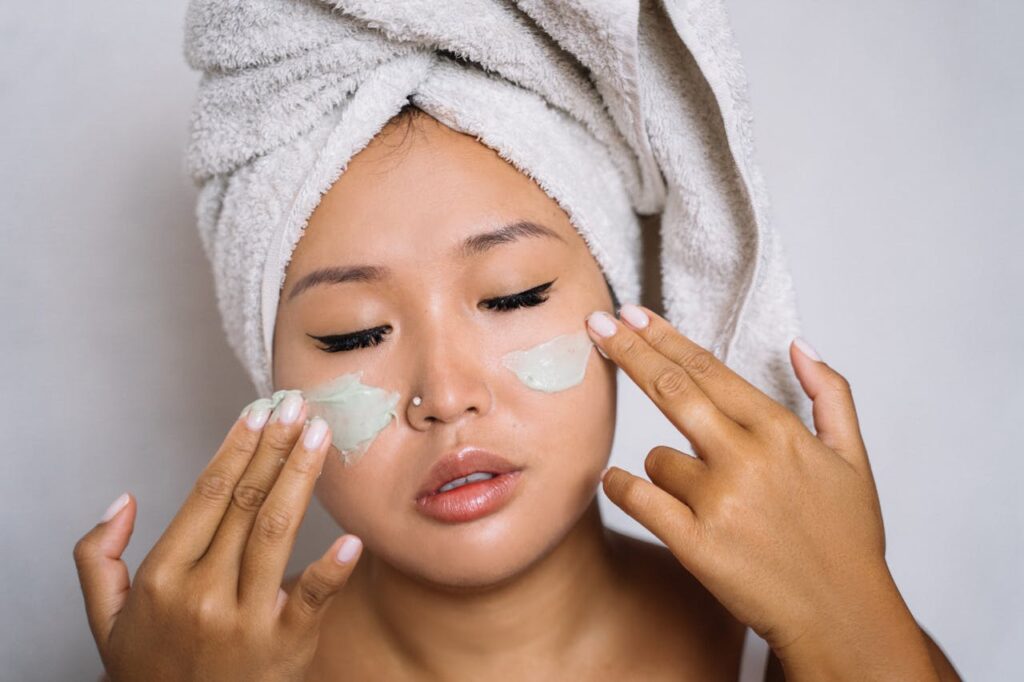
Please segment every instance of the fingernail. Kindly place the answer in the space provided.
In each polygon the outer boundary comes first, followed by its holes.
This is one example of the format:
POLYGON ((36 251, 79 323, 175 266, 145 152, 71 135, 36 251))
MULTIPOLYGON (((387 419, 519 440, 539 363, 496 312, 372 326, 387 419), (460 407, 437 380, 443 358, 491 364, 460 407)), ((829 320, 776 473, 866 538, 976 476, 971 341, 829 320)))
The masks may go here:
POLYGON ((125 507, 129 500, 129 496, 127 492, 123 493, 113 502, 110 505, 101 517, 101 523, 105 523, 109 521, 120 512, 119 511, 125 507))
POLYGON ((254 431, 261 429, 266 423, 270 414, 270 408, 267 406, 255 406, 250 411, 246 419, 246 427, 254 431))
POLYGON ((806 356, 815 361, 820 362, 821 358, 815 349, 804 339, 798 336, 793 341, 797 348, 806 356))
POLYGON ((339 563, 346 563, 356 556, 361 546, 361 541, 358 537, 349 535, 344 539, 337 553, 336 558, 339 563))
POLYGON ((633 304, 626 304, 621 307, 619 312, 620 318, 624 320, 633 327, 637 329, 642 329, 648 326, 649 322, 649 316, 640 308, 633 304))
POLYGON ((601 311, 597 311, 588 316, 587 321, 588 327, 598 336, 606 338, 612 336, 616 330, 616 325, 614 320, 605 312, 601 311))
POLYGON ((288 394, 277 407, 274 412, 271 420, 283 424, 290 424, 296 421, 301 411, 303 404, 303 396, 297 391, 288 393, 288 394))
POLYGON ((611 467, 612 466, 609 466, 602 470, 600 477, 600 478, 602 482, 604 478, 607 473, 611 467))
POLYGON ((244 417, 248 428, 255 431, 261 429, 265 424, 270 414, 271 406, 271 400, 264 398, 259 398, 246 405, 240 413, 240 418, 244 417))
POLYGON ((325 420, 316 415, 309 423, 303 441, 303 445, 306 450, 313 451, 319 448, 323 441, 327 430, 327 424, 325 420))

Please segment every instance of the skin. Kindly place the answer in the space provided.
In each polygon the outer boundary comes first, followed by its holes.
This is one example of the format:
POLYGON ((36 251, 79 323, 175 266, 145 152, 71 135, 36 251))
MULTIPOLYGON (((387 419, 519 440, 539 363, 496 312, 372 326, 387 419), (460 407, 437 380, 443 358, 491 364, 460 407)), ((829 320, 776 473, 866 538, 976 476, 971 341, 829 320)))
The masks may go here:
POLYGON ((528 389, 499 362, 502 355, 584 327, 591 312, 613 310, 598 264, 559 206, 528 178, 474 139, 422 117, 411 130, 390 124, 356 157, 318 205, 288 267, 274 335, 274 380, 277 388, 309 388, 340 374, 361 368, 364 382, 402 393, 397 415, 356 464, 344 468, 328 439, 309 450, 302 446, 304 405, 291 423, 252 424, 253 414, 240 417, 132 581, 121 556, 130 538, 137 509, 135 500, 81 538, 74 550, 92 632, 110 679, 310 679, 469 680, 574 679, 736 679, 744 626, 749 623, 774 649, 766 680, 858 679, 959 680, 949 661, 910 615, 887 569, 879 503, 847 382, 830 367, 790 349, 794 370, 814 404, 815 432, 644 307, 623 307, 650 320, 642 329, 613 318, 614 335, 590 334, 608 358, 592 352, 583 384, 553 395, 528 389), (516 498, 496 513, 466 524, 444 525, 420 515, 411 501, 435 459, 467 444, 483 446, 525 468, 516 498), (614 432, 617 367, 634 380, 696 448, 696 459, 663 446, 651 451, 644 463, 650 482, 615 467, 604 473, 614 432), (300 575, 281 582, 298 526, 313 494, 347 532, 300 575), (524 218, 545 225, 559 238, 526 236, 468 256, 452 250, 467 237, 524 218), (320 267, 358 264, 387 265, 390 279, 317 285, 291 297, 298 282, 320 267), (658 536, 667 548, 611 532, 602 525, 594 493, 600 483, 612 501, 658 536), (379 345, 333 354, 311 336, 352 333, 383 324, 392 328, 379 345), (555 279, 545 303, 502 313, 481 304, 555 279), (358 537, 366 544, 352 559, 335 558, 343 540, 358 537))

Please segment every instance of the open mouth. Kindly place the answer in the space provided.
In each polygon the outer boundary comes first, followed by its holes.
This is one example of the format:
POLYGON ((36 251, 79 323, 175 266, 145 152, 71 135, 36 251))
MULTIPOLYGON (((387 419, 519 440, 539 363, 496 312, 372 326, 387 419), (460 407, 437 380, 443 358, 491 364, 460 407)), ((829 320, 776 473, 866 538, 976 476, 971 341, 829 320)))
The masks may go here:
POLYGON ((452 480, 441 486, 434 492, 419 497, 416 501, 417 510, 434 520, 446 523, 465 523, 493 514, 509 503, 513 498, 522 475, 522 469, 501 473, 477 472, 452 480))
POLYGON ((450 481, 437 490, 434 494, 443 493, 455 489, 464 485, 478 481, 493 479, 498 474, 483 472, 476 472, 469 475, 450 481))

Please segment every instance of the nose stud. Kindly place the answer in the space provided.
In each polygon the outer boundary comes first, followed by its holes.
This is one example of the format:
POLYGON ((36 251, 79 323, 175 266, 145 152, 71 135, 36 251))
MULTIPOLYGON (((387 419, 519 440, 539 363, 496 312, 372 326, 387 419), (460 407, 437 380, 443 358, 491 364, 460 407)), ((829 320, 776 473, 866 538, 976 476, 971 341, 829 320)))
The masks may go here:
POLYGON ((412 404, 415 406, 420 406, 422 403, 422 398, 419 396, 414 396, 412 399, 412 404))

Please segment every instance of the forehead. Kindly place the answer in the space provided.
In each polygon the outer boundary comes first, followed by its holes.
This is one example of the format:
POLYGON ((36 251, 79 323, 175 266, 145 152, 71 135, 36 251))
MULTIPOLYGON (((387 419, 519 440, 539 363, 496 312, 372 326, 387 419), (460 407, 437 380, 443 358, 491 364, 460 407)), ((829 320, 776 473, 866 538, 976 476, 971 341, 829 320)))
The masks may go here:
POLYGON ((349 260, 400 259, 403 255, 420 259, 445 253, 468 236, 516 220, 532 220, 556 230, 573 248, 587 248, 559 205, 532 180, 472 136, 461 134, 424 115, 406 125, 405 121, 385 127, 350 163, 332 187, 324 194, 296 248, 293 260, 301 265, 316 253, 318 262, 328 253, 349 260))

